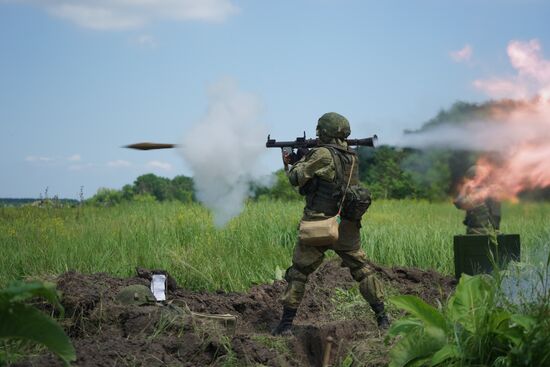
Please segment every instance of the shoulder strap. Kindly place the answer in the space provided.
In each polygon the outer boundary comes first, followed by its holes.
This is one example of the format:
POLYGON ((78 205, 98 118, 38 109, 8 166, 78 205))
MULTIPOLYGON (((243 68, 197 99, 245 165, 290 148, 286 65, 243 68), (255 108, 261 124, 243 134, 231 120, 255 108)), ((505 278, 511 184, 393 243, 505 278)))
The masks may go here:
POLYGON ((337 152, 333 146, 328 145, 324 145, 325 148, 330 152, 334 162, 335 168, 336 173, 335 180, 339 185, 343 185, 344 183, 345 178, 343 178, 343 165, 342 160, 337 152))
POLYGON ((345 190, 344 189, 344 194, 342 197, 339 208, 338 213, 338 215, 340 215, 343 205, 345 198, 345 194, 347 191, 349 187, 352 175, 353 175, 353 170, 355 163, 355 157, 356 156, 352 155, 352 163, 349 177, 348 178, 345 190))

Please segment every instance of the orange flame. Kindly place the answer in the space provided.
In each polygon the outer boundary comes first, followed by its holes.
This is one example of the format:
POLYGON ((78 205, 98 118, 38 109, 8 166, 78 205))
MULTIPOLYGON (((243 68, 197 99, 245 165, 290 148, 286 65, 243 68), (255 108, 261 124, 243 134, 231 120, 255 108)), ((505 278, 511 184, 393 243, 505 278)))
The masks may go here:
POLYGON ((497 152, 483 154, 476 163, 477 168, 475 177, 465 180, 460 187, 459 191, 461 195, 469 195, 476 198, 475 201, 483 201, 487 196, 499 200, 507 200, 516 201, 519 193, 526 191, 550 186, 550 100, 544 101, 540 98, 518 108, 508 116, 496 116, 502 124, 498 128, 514 131, 524 132, 525 136, 517 136, 516 140, 510 141, 510 145, 497 152), (519 123, 524 130, 516 130, 519 123))
MULTIPOLYGON (((499 150, 497 160, 494 153, 483 154, 476 163, 478 168, 475 177, 465 180, 459 188, 460 195, 469 195, 477 201, 481 201, 489 197, 499 200, 518 201, 518 194, 524 191, 550 187, 550 62, 542 57, 540 44, 536 39, 528 42, 511 41, 507 49, 511 64, 518 71, 516 76, 505 78, 475 81, 474 86, 495 98, 514 98, 522 100, 514 105, 511 110, 494 110, 490 119, 498 122, 496 129, 507 131, 513 138, 508 140, 509 144, 499 150), (536 97, 528 100, 530 94, 536 97)), ((503 135, 496 131, 495 139, 503 135)))

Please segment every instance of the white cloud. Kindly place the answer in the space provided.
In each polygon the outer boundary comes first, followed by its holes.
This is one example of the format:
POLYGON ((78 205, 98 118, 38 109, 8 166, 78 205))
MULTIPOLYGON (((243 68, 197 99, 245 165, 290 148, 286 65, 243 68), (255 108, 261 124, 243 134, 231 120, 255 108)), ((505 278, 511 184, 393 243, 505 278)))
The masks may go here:
POLYGON ((534 96, 540 96, 546 99, 550 99, 550 60, 545 59, 543 54, 541 46, 538 40, 534 39, 527 42, 517 41, 512 41, 508 44, 507 51, 510 62, 516 71, 516 75, 506 77, 475 80, 473 85, 493 98, 510 98, 521 99, 530 98, 534 96))
POLYGON ((232 3, 232 0, 13 0, 20 3, 28 3, 43 8, 53 16, 67 20, 81 27, 97 30, 123 30, 139 28, 151 22, 159 20, 186 21, 197 21, 220 22, 239 12, 238 7, 232 3))
POLYGON ((129 167, 133 165, 128 161, 124 160, 113 160, 115 161, 111 161, 107 162, 107 166, 113 168, 118 168, 129 167))
POLYGON ((166 171, 171 171, 173 168, 171 164, 170 163, 154 160, 155 161, 150 161, 147 163, 147 167, 153 169, 158 169, 166 171))
POLYGON ((81 156, 78 154, 73 154, 73 155, 65 157, 56 157, 38 156, 32 155, 25 157, 25 161, 29 162, 48 163, 46 162, 52 163, 73 162, 77 162, 81 161, 81 156))
POLYGON ((472 56, 473 52, 471 45, 467 44, 461 49, 456 51, 449 52, 452 59, 456 62, 465 62, 470 60, 472 56))
POLYGON ((157 45, 155 38, 152 36, 147 34, 143 34, 134 39, 134 43, 140 46, 144 47, 155 48, 157 45))
POLYGON ((89 169, 94 167, 95 165, 91 163, 88 163, 84 164, 72 164, 67 167, 69 171, 81 171, 85 169, 89 169))
POLYGON ((32 156, 27 156, 25 159, 25 161, 30 162, 49 162, 53 161, 53 158, 49 157, 38 156, 34 156, 30 155, 32 156))

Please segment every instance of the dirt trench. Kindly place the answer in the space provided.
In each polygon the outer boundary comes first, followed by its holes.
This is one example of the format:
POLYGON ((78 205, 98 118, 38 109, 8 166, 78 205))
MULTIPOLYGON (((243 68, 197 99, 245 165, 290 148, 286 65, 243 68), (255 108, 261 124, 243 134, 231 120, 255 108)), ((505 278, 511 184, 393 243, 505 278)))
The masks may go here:
MULTIPOLYGON (((310 277, 304 300, 296 316, 293 337, 272 337, 269 331, 277 324, 281 311, 278 300, 286 285, 285 281, 277 281, 272 284, 253 286, 248 293, 198 292, 177 288, 167 293, 168 305, 125 306, 117 303, 114 296, 126 285, 137 284, 149 285, 149 281, 141 277, 117 278, 104 273, 86 275, 71 271, 61 275, 57 280, 58 290, 62 291, 62 303, 65 308, 65 318, 61 322, 76 348, 78 360, 72 365, 84 367, 121 366, 321 366, 328 335, 334 339, 330 358, 331 366, 386 366, 389 346, 384 343, 384 335, 378 331, 372 313, 356 291, 357 287, 346 268, 341 267, 337 259, 324 262, 310 277), (212 314, 230 314, 238 317, 234 331, 206 321, 197 321, 189 316, 189 311, 212 314)), ((432 304, 447 297, 455 285, 454 279, 431 271, 399 267, 388 268, 372 264, 391 294, 408 294, 417 295, 432 304)), ((61 361, 51 354, 45 353, 19 362, 13 366, 62 366, 61 361)), ((397 311, 390 308, 390 313, 397 317, 397 311)))

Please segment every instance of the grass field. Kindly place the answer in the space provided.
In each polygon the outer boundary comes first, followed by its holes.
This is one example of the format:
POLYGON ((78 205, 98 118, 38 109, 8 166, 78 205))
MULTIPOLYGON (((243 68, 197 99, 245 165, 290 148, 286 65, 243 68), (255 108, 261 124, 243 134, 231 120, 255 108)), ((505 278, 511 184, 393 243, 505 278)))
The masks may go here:
MULTIPOLYGON (((181 286, 191 289, 222 289, 230 291, 245 290, 255 283, 271 282, 289 265, 296 236, 296 228, 303 208, 303 203, 261 202, 248 204, 244 212, 222 229, 213 228, 210 212, 198 204, 186 205, 174 203, 139 203, 108 208, 87 207, 77 208, 0 208, 0 287, 11 280, 24 277, 56 275, 71 269, 86 273, 105 272, 121 276, 133 275, 135 266, 166 269, 173 275, 181 286)), ((465 232, 461 222, 464 214, 448 203, 432 203, 412 201, 376 201, 363 220, 362 236, 364 249, 373 261, 388 265, 403 265, 434 269, 447 274, 453 273, 452 250, 452 236, 465 232)), ((504 233, 521 233, 523 260, 531 262, 530 254, 550 244, 550 204, 521 203, 504 205, 502 228, 504 233)))

